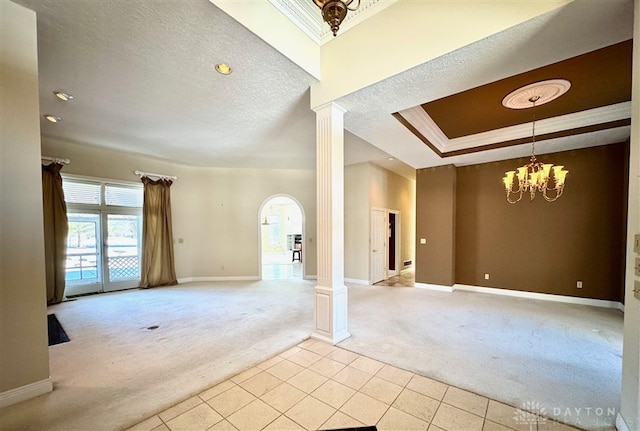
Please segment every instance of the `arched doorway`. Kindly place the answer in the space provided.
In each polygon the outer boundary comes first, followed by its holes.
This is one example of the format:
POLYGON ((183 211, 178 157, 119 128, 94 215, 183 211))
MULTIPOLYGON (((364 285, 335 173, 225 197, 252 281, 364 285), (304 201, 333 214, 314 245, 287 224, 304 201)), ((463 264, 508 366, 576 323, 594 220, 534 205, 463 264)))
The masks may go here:
POLYGON ((281 195, 268 198, 262 205, 259 218, 260 223, 261 279, 301 279, 304 275, 304 252, 303 248, 304 214, 299 203, 289 196, 281 195))

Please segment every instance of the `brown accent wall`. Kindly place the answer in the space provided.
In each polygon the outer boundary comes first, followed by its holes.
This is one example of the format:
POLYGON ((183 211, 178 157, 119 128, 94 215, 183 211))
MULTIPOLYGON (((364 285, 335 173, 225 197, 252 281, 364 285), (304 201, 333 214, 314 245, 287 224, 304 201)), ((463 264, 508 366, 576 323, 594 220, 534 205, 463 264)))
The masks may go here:
POLYGON ((452 165, 421 169, 416 171, 416 253, 415 282, 451 286, 455 283, 456 214, 456 168, 452 165), (426 244, 420 244, 420 238, 426 239, 426 244))
MULTIPOLYGON (((515 204, 507 203, 501 182, 504 172, 527 163, 526 158, 457 168, 455 283, 617 301, 622 301, 621 293, 624 282, 624 262, 627 179, 628 175, 628 142, 539 156, 539 160, 564 165, 569 171, 564 195, 554 203, 546 202, 539 194, 531 203, 527 197, 515 204), (579 280, 583 282, 582 290, 575 287, 579 280), (489 273, 489 281, 484 278, 484 273, 489 273)), ((417 207, 426 207, 431 199, 431 192, 423 193, 422 183, 418 180, 417 207)), ((450 204, 444 203, 441 218, 448 219, 450 212, 450 204)), ((432 266, 428 256, 422 255, 423 260, 417 260, 418 266, 432 266)))

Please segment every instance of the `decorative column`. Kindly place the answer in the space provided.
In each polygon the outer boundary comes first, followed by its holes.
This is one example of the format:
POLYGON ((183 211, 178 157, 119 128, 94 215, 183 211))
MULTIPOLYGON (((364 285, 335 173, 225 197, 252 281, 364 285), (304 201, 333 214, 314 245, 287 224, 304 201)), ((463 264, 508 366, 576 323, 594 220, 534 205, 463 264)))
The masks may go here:
POLYGON ((315 329, 312 337, 335 345, 350 336, 347 330, 347 289, 344 283, 344 140, 343 122, 344 109, 332 102, 313 109, 316 113, 317 179, 317 244, 318 274, 314 305, 315 329))

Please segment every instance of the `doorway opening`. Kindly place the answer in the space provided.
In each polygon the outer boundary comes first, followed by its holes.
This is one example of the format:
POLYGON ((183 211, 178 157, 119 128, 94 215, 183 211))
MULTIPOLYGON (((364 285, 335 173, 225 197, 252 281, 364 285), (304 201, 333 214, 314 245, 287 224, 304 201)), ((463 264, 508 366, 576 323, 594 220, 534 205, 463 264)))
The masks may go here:
POLYGON ((262 279, 303 279, 305 254, 303 236, 304 215, 301 207, 293 198, 286 196, 275 196, 266 200, 261 209, 259 218, 261 235, 260 244, 261 269, 262 279))
POLYGON ((400 211, 383 208, 373 208, 371 212, 371 239, 370 243, 371 247, 370 253, 371 271, 371 283, 375 284, 400 276, 401 248, 400 221, 401 222, 400 211))

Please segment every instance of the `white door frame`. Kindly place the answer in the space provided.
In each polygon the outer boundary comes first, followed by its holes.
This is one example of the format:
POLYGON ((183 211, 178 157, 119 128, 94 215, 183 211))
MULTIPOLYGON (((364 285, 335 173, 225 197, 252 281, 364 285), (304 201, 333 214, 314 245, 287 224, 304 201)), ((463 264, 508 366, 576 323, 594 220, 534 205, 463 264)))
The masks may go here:
MULTIPOLYGON (((395 251, 395 270, 390 270, 387 266, 387 276, 390 277, 400 275, 401 269, 400 270, 401 262, 401 212, 397 210, 393 210, 387 209, 387 224, 389 227, 390 221, 389 214, 394 214, 395 218, 395 228, 394 237, 395 241, 394 245, 395 251)), ((389 247, 387 247, 387 256, 386 263, 388 267, 389 257, 388 255, 389 251, 389 247)))
POLYGON ((388 249, 387 245, 388 237, 388 214, 385 208, 372 207, 370 211, 370 248, 369 252, 370 256, 370 281, 372 285, 388 278, 387 274, 388 266, 387 262, 388 256, 388 249), (376 229, 380 229, 382 230, 381 234, 383 239, 383 244, 378 246, 378 248, 382 247, 382 250, 374 249, 374 239, 376 235, 376 229), (383 257, 382 278, 381 278, 376 275, 380 269, 376 264, 376 253, 381 253, 383 257), (376 226, 374 214, 376 212, 382 213, 383 219, 381 226, 376 226))

